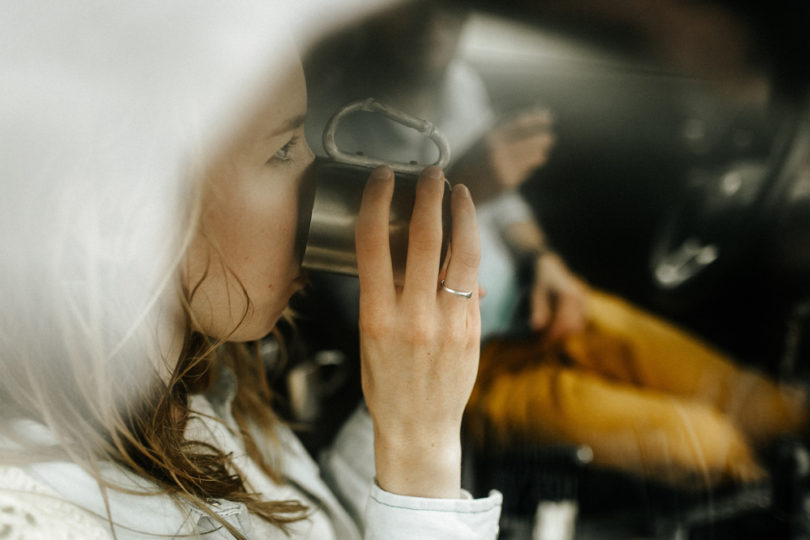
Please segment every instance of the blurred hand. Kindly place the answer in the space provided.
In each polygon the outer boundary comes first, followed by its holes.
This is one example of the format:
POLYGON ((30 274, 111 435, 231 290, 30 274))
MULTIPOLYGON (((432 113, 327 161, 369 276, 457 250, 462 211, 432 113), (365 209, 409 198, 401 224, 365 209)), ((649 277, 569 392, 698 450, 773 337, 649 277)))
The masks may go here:
POLYGON ((486 140, 489 151, 489 158, 495 181, 501 189, 513 188, 524 182, 532 172, 546 162, 556 139, 552 131, 552 116, 547 109, 528 109, 497 125, 487 136, 486 140))
POLYGON ((558 340, 571 333, 583 330, 586 322, 586 302, 587 286, 578 278, 572 274, 565 264, 556 254, 548 252, 536 259, 535 278, 531 293, 531 303, 530 326, 533 330, 544 330, 551 341, 558 340))
POLYGON ((356 230, 356 240, 360 290, 360 322, 362 387, 375 428, 375 459, 378 485, 387 491, 412 496, 454 498, 460 497, 460 430, 462 415, 477 375, 480 333, 479 295, 477 274, 480 250, 473 202, 466 187, 457 185, 452 192, 452 242, 448 262, 442 271, 448 287, 473 293, 470 299, 448 293, 439 287, 440 254, 442 239, 441 206, 445 180, 440 169, 430 166, 420 175, 409 232, 409 244, 404 287, 395 287, 389 247, 389 211, 394 183, 393 172, 387 166, 374 170, 364 193, 356 230))

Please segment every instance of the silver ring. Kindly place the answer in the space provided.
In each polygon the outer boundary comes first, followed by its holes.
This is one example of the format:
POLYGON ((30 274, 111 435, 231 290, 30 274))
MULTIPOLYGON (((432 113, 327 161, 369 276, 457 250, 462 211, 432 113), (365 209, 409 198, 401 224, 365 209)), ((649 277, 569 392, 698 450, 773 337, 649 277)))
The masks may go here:
POLYGON ((456 290, 445 286, 445 280, 441 280, 440 285, 443 290, 454 295, 460 296, 469 299, 472 297, 472 291, 466 291, 456 290))

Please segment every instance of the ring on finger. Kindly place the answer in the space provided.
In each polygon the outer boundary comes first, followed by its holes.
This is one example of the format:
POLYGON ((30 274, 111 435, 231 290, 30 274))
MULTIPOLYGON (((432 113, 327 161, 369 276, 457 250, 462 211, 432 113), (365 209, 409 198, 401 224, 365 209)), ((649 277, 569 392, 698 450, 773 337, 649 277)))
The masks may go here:
POLYGON ((453 289, 445 285, 445 280, 441 280, 440 285, 442 290, 454 295, 463 297, 469 300, 472 296, 472 291, 465 291, 453 289))

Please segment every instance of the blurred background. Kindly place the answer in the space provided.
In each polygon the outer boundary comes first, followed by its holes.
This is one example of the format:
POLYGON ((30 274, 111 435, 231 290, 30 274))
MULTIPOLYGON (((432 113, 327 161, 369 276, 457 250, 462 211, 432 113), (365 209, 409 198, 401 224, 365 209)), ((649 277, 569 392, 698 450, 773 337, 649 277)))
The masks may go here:
POLYGON ((553 111, 558 139, 548 163, 522 186, 555 247, 565 254, 569 265, 593 283, 617 292, 683 323, 747 361, 779 369, 773 362, 789 352, 782 341, 796 311, 802 312, 808 278, 808 209, 801 193, 806 190, 807 160, 798 156, 807 145, 803 126, 808 43, 802 36, 808 22, 808 8, 793 2, 782 10, 771 5, 745 9, 719 3, 621 2, 610 8, 595 2, 552 3, 548 6, 482 12, 469 20, 459 50, 482 74, 497 109, 506 111, 540 100, 553 111), (713 260, 701 264, 688 248, 691 239, 696 250, 713 245, 713 260))
MULTIPOLYGON (((328 117, 347 101, 368 97, 396 102, 416 113, 431 111, 430 88, 438 92, 450 65, 462 63, 478 80, 444 106, 471 111, 470 133, 529 108, 551 115, 543 157, 516 187, 541 226, 547 241, 578 277, 686 330, 740 363, 777 380, 806 385, 810 350, 810 128, 808 106, 810 4, 803 2, 762 3, 647 1, 407 2, 398 7, 392 26, 364 25, 344 29, 307 51, 305 63, 310 91, 309 141, 317 154, 324 155, 319 136, 328 117), (490 107, 478 113, 470 94, 478 92, 490 107), (408 28, 409 15, 418 26, 408 28)), ((578 447, 511 448, 496 456, 473 454, 464 467, 470 490, 498 487, 506 495, 502 538, 807 538, 810 533, 810 500, 806 493, 810 465, 803 435, 778 441, 763 456, 772 472, 767 482, 686 491, 633 475, 590 468, 588 454, 578 447), (543 501, 573 503, 575 510, 554 508, 545 517, 548 529, 538 525, 543 501)), ((298 299, 299 331, 317 336, 323 350, 298 350, 299 363, 316 364, 326 398, 337 398, 338 405, 294 420, 327 428, 302 434, 314 452, 327 441, 313 433, 325 433, 360 400, 357 360, 356 314, 351 310, 352 278, 311 275, 315 292, 298 299)), ((385 158, 374 123, 349 125, 339 143, 350 151, 385 158), (351 134, 367 129, 373 134, 365 141, 351 134)), ((513 316, 506 332, 517 336, 528 330, 513 316)), ((465 140, 458 146, 476 149, 473 133, 465 140)), ((428 151, 415 159, 428 164, 435 157, 428 151)))

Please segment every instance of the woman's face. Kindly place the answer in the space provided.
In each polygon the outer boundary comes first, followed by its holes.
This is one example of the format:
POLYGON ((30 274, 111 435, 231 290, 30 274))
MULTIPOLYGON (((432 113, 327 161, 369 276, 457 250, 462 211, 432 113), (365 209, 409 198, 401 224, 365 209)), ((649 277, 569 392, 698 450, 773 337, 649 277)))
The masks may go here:
POLYGON ((299 185, 306 167, 312 162, 313 155, 304 138, 303 122, 306 111, 306 89, 300 61, 296 58, 282 80, 257 113, 212 166, 205 182, 199 228, 186 258, 183 276, 184 285, 191 299, 191 311, 198 330, 214 338, 241 341, 261 338, 273 328, 291 297, 304 283, 295 253, 295 242, 299 185))

